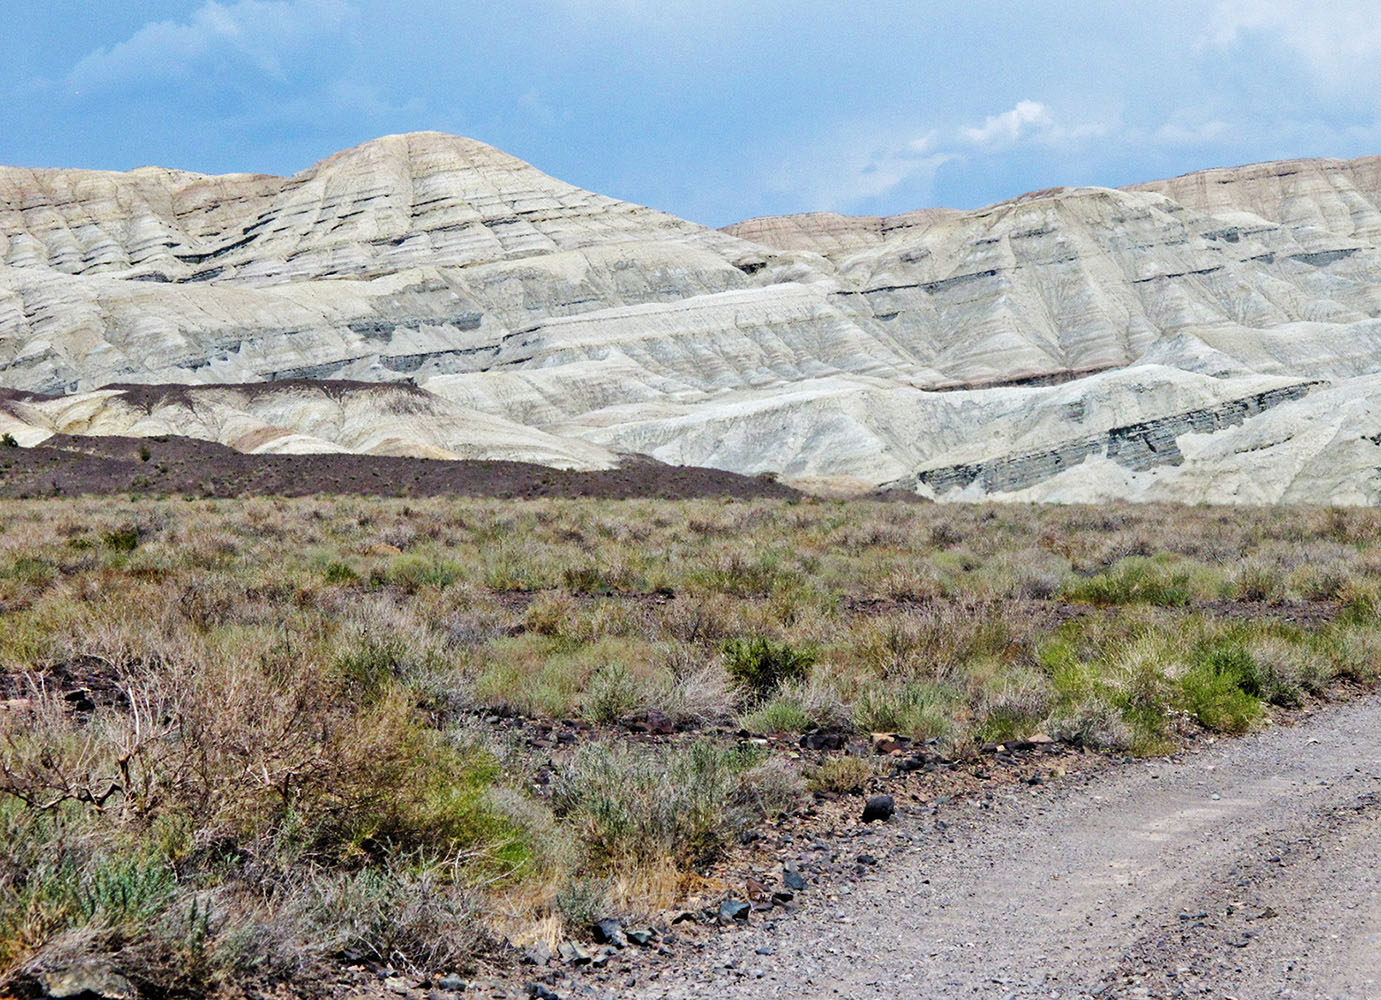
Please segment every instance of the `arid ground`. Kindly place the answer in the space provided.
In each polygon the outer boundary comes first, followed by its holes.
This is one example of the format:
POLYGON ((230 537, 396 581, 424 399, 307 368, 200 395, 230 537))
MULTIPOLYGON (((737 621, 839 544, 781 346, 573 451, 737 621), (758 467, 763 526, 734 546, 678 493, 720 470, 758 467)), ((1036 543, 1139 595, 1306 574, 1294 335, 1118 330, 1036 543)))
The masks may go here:
POLYGON ((765 995, 1179 996, 1366 996, 1376 924, 1376 702, 1366 693, 1381 672, 1381 514, 1367 509, 953 506, 797 498, 610 499, 128 496, 5 500, 0 521, 0 993, 29 996, 534 995, 765 995))

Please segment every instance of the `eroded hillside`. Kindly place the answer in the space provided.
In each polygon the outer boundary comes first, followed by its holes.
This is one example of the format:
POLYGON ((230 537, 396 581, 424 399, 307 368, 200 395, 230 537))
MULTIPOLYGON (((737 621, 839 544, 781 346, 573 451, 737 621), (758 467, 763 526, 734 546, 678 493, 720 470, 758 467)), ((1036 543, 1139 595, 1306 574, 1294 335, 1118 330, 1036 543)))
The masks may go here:
POLYGON ((322 452, 527 460, 569 468, 609 468, 627 453, 751 474, 769 471, 808 487, 850 490, 897 484, 938 498, 1135 499, 1372 503, 1381 497, 1381 159, 1302 161, 1217 170, 1123 190, 1080 188, 1040 191, 976 211, 928 210, 885 219, 819 215, 751 220, 722 232, 575 188, 474 140, 431 133, 388 137, 336 155, 292 178, 198 175, 147 168, 124 174, 11 168, 0 172, 0 379, 0 430, 29 445, 54 434, 193 435, 249 452, 322 452), (106 385, 188 386, 140 395, 106 385))

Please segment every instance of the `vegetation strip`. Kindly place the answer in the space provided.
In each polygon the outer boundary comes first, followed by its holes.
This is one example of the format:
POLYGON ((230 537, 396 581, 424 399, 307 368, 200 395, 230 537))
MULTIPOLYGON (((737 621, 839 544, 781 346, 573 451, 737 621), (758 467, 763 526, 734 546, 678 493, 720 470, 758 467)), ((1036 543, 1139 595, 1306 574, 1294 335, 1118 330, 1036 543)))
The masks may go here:
POLYGON ((782 838, 848 817, 921 807, 940 786, 898 779, 1023 766, 1088 751, 1161 754, 1198 732, 1242 732, 1305 701, 1375 680, 1381 660, 1381 515, 1367 510, 955 507, 783 500, 407 500, 321 499, 8 501, 0 514, 0 990, 40 992, 78 965, 156 995, 261 992, 278 982, 301 994, 329 993, 341 966, 393 968, 440 980, 502 955, 505 941, 553 963, 616 947, 613 919, 634 947, 658 946, 689 900, 712 903, 707 919, 748 920, 755 907, 790 906, 790 875, 747 892, 714 879, 782 838))

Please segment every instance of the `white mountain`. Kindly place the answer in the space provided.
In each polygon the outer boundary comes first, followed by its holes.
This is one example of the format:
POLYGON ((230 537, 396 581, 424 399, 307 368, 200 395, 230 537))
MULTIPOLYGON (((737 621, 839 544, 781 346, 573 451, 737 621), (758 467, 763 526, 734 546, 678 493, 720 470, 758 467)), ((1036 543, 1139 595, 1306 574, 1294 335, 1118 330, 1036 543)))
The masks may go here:
POLYGON ((1121 190, 1082 188, 1041 191, 975 211, 928 210, 885 219, 816 215, 750 220, 722 232, 574 188, 479 142, 429 133, 385 138, 336 155, 292 178, 199 175, 148 168, 126 173, 0 168, 0 387, 0 429, 31 445, 51 434, 189 434, 250 451, 348 451, 450 458, 505 457, 576 468, 607 467, 629 452, 842 490, 901 485, 941 499, 996 497, 1074 501, 1106 498, 1377 503, 1381 486, 1381 159, 1292 161, 1206 172, 1121 190))

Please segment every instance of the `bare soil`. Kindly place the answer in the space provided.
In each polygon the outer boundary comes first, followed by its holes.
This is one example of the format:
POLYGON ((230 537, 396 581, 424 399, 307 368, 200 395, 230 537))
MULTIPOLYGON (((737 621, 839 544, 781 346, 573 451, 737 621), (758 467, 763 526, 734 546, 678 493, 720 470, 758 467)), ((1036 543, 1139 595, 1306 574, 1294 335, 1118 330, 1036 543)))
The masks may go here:
POLYGON ((346 454, 292 455, 245 454, 216 443, 178 436, 143 438, 56 435, 34 448, 0 448, 0 498, 19 499, 82 495, 184 495, 200 497, 351 495, 398 497, 466 496, 524 499, 559 497, 686 499, 700 497, 793 499, 802 494, 769 478, 745 476, 714 469, 666 465, 638 457, 613 470, 566 471, 533 464, 502 461, 451 461, 346 454))

